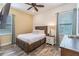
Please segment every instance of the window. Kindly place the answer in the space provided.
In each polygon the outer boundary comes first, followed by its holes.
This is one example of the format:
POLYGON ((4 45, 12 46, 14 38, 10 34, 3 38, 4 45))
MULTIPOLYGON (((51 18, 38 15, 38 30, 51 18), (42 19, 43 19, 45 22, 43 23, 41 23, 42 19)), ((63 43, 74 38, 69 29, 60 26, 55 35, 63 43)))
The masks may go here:
MULTIPOLYGON (((12 15, 9 15, 7 19, 5 29, 1 29, 0 27, 0 35, 3 34, 11 34, 12 32, 12 15)), ((0 23, 1 24, 1 21, 0 23)), ((2 25, 0 25, 0 26, 1 26, 2 25)))
POLYGON ((68 11, 68 12, 59 13, 58 19, 59 25, 58 24, 59 28, 59 34, 63 34, 70 35, 72 34, 72 25, 73 13, 72 11, 68 11))

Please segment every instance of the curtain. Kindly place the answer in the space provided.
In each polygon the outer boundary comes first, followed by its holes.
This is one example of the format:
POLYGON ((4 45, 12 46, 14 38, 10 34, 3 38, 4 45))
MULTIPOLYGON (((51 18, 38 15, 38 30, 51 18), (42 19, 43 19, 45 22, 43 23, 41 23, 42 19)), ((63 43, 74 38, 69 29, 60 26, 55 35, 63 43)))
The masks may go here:
POLYGON ((16 37, 15 32, 15 15, 13 15, 12 20, 12 44, 15 44, 16 40, 16 38, 15 35, 16 37))
POLYGON ((78 28, 78 35, 79 33, 79 8, 78 11, 78 26, 77 24, 78 28))

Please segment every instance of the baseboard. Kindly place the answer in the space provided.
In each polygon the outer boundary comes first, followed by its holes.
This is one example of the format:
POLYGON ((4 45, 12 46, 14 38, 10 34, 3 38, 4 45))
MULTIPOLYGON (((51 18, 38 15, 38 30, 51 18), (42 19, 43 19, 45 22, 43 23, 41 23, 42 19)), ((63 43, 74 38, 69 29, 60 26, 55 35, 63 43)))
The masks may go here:
POLYGON ((2 46, 5 46, 11 44, 11 42, 6 43, 0 45, 2 46))

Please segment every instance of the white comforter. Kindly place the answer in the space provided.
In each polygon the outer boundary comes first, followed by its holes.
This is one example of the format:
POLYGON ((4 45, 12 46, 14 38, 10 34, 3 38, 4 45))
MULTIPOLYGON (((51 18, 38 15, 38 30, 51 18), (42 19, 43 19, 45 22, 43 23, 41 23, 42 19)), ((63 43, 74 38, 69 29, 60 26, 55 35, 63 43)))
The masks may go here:
POLYGON ((41 34, 37 33, 39 34, 31 33, 27 33, 29 34, 22 34, 17 36, 17 38, 24 41, 30 43, 28 44, 32 44, 32 43, 40 40, 44 38, 45 38, 45 34, 41 34))

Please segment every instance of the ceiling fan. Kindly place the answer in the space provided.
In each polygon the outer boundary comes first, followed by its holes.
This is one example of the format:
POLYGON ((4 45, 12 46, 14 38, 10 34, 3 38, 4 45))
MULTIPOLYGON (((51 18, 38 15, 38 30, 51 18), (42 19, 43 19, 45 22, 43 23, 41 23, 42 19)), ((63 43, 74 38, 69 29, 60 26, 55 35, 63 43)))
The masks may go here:
POLYGON ((24 3, 31 6, 32 7, 30 7, 26 10, 31 10, 29 9, 34 8, 38 13, 38 8, 36 7, 44 7, 44 5, 38 5, 35 3, 24 3))

